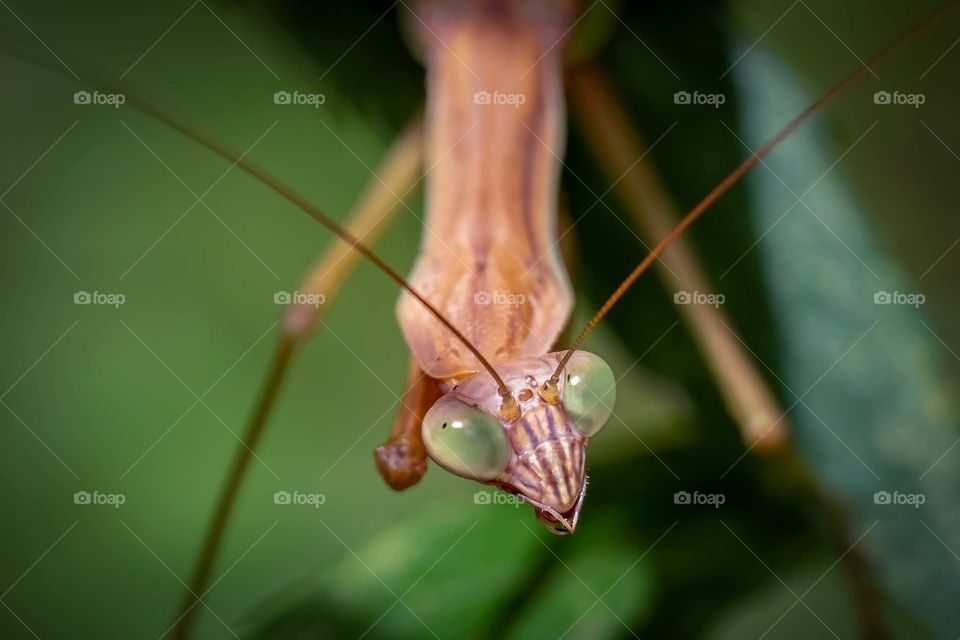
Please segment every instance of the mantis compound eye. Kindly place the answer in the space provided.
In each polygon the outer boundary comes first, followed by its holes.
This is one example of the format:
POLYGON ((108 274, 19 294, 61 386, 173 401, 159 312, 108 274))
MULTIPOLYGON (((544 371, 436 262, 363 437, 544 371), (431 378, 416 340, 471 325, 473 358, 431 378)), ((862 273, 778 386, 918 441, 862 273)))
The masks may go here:
POLYGON ((443 468, 459 476, 480 481, 494 480, 506 469, 510 455, 510 448, 502 426, 494 417, 479 409, 468 405, 455 398, 440 398, 427 413, 423 420, 422 433, 425 446, 430 457, 443 468))
POLYGON ((570 359, 563 372, 562 403, 569 419, 580 433, 587 437, 591 437, 600 431, 612 413, 616 398, 616 379, 611 369, 599 356, 583 351, 577 351, 570 359))

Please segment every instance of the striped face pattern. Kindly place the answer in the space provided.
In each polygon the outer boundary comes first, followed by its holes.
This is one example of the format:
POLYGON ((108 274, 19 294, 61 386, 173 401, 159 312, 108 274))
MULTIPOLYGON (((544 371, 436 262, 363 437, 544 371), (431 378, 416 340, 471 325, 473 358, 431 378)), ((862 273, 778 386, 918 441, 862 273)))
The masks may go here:
POLYGON ((428 453, 435 462, 454 474, 494 486, 517 496, 534 507, 537 517, 553 532, 561 535, 574 532, 586 488, 586 449, 589 438, 597 433, 610 415, 615 398, 615 381, 609 367, 596 355, 577 351, 559 384, 560 401, 549 402, 540 396, 539 389, 552 373, 560 354, 553 353, 537 358, 519 359, 496 367, 520 406, 520 418, 508 422, 499 417, 499 395, 491 377, 479 373, 458 383, 429 410, 423 421, 423 438, 428 453))
POLYGON ((548 404, 536 397, 539 402, 522 413, 521 418, 505 428, 514 454, 513 464, 508 482, 525 496, 550 508, 562 515, 572 510, 580 497, 585 481, 585 458, 587 438, 579 433, 568 421, 561 404, 548 404))

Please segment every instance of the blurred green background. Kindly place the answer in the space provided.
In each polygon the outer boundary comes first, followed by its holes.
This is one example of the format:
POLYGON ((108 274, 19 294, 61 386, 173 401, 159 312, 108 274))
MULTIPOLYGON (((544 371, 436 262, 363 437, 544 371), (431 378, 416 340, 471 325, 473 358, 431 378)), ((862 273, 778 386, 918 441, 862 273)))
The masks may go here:
MULTIPOLYGON (((433 468, 416 488, 397 495, 380 482, 370 455, 389 429, 404 380, 407 352, 394 319, 395 286, 364 264, 328 311, 327 324, 298 358, 244 487, 199 618, 197 637, 562 637, 849 638, 859 633, 849 576, 822 509, 782 466, 746 453, 704 364, 657 277, 646 277, 588 345, 623 371, 644 356, 620 388, 618 415, 590 447, 591 484, 577 535, 559 540, 542 531, 527 507, 475 503, 476 486, 433 468), (676 491, 723 494, 721 508, 674 504, 676 491), (274 504, 276 491, 324 495, 321 506, 274 504)), ((0 638, 158 638, 168 631, 211 511, 258 391, 277 333, 276 291, 292 291, 330 238, 328 232, 244 174, 132 108, 73 104, 82 83, 4 55, 0 173, 2 241, 2 431, 3 525, 0 535, 0 638), (77 292, 124 295, 122 306, 74 304, 77 292), (123 505, 74 504, 75 492, 123 495, 123 505)), ((801 459, 845 514, 877 590, 883 625, 893 637, 956 637, 960 632, 960 456, 956 384, 960 333, 956 297, 960 126, 957 122, 960 16, 952 16, 836 102, 727 197, 691 234, 739 332, 786 408, 801 459), (922 307, 873 304, 878 290, 924 294, 922 307), (880 90, 924 94, 921 108, 873 103, 880 90), (877 490, 925 497, 921 508, 874 503, 877 490), (814 183, 803 205, 784 213, 814 183)), ((63 2, 3 2, 0 23, 4 52, 21 48, 59 59, 79 76, 90 63, 143 89, 203 129, 248 154, 339 219, 349 210, 394 135, 422 101, 422 72, 404 48, 399 5, 319 3, 63 2), (277 90, 324 93, 322 107, 274 105, 277 90)), ((599 61, 614 78, 641 130, 653 141, 674 125, 652 154, 682 210, 691 207, 747 153, 730 129, 754 148, 830 83, 931 9, 934 4, 731 1, 727 3, 673 3, 670 8, 589 4, 599 61), (719 110, 673 104, 680 90, 724 93, 729 98, 719 110)), ((615 217, 628 218, 612 192, 577 227, 576 287, 583 311, 593 310, 644 253, 615 217)), ((563 188, 571 212, 586 211, 609 186, 571 125, 563 188)), ((376 249, 403 272, 415 258, 423 204, 417 195, 376 249)))

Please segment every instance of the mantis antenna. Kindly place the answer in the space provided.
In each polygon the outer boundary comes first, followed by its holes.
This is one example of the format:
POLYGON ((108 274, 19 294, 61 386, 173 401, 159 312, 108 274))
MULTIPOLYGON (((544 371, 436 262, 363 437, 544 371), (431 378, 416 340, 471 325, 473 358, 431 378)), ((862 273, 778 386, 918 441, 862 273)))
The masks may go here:
POLYGON ((544 383, 542 391, 545 397, 557 397, 557 386, 563 370, 573 354, 598 324, 660 255, 715 203, 798 127, 819 111, 829 102, 857 81, 873 66, 878 64, 920 35, 957 7, 960 0, 954 0, 913 25, 894 40, 876 52, 859 67, 850 72, 829 88, 824 93, 790 121, 767 142, 739 165, 699 202, 649 253, 619 285, 585 326, 562 357, 551 378, 544 383))
MULTIPOLYGON (((108 79, 101 73, 90 74, 86 82, 109 90, 122 92, 133 107, 191 139, 244 171, 319 222, 331 232, 349 245, 416 299, 472 353, 498 384, 501 401, 501 413, 504 418, 512 420, 519 416, 519 407, 506 384, 490 363, 470 341, 432 304, 415 289, 396 271, 328 215, 291 187, 270 173, 266 169, 232 149, 189 125, 182 119, 150 98, 126 85, 120 85, 108 79)), ((59 73, 67 73, 48 61, 31 53, 18 51, 14 57, 59 73)))

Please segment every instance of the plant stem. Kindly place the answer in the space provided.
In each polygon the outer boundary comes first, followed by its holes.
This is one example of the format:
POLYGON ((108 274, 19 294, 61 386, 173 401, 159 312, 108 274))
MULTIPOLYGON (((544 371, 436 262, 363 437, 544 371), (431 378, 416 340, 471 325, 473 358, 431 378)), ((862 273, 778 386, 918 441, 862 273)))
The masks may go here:
MULTIPOLYGON (((212 518, 208 526, 202 546, 173 624, 173 637, 177 640, 185 640, 189 637, 201 600, 206 596, 212 570, 238 498, 243 481, 296 352, 311 337, 319 319, 327 310, 346 280, 360 262, 361 257, 351 244, 336 237, 303 281, 300 292, 324 296, 326 305, 292 304, 285 313, 280 336, 257 403, 220 495, 212 518)), ((372 245, 385 230, 404 204, 404 199, 418 183, 422 174, 422 118, 418 115, 394 140, 344 225, 351 236, 372 245)))

